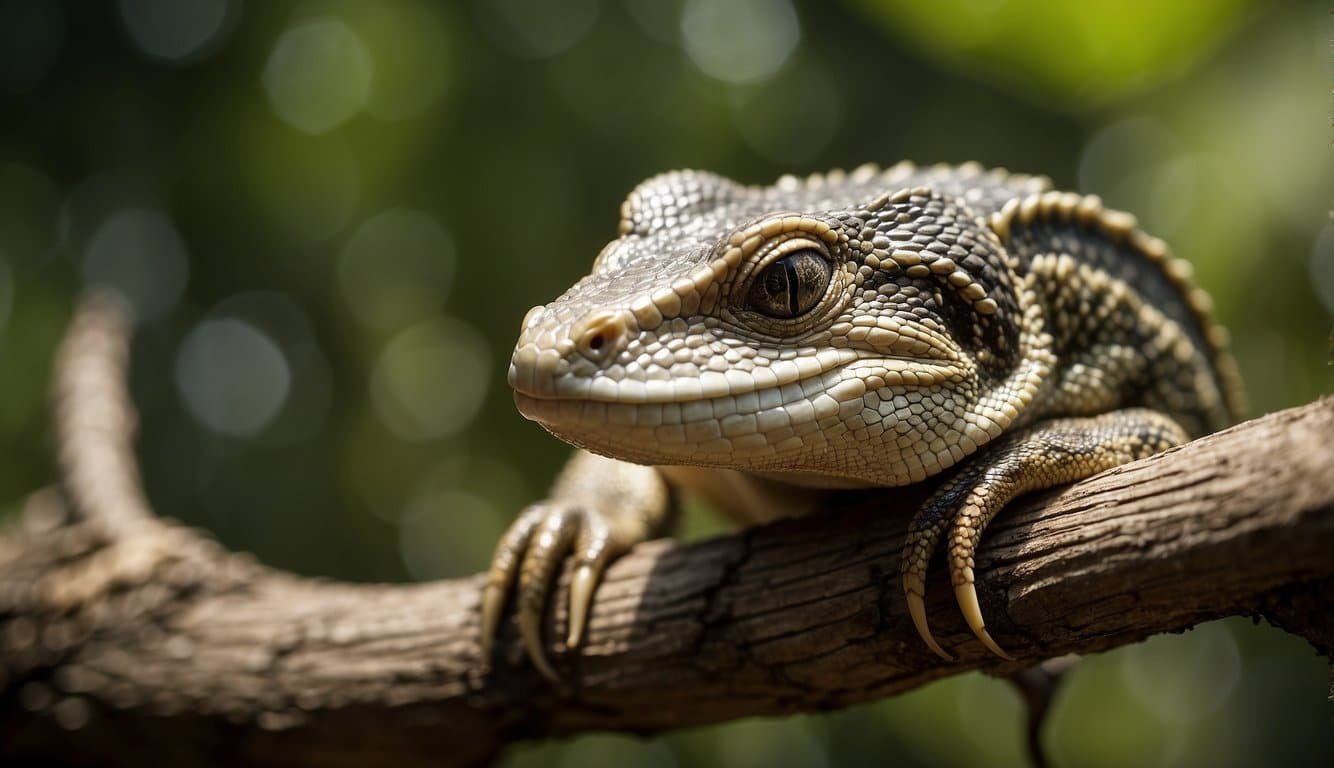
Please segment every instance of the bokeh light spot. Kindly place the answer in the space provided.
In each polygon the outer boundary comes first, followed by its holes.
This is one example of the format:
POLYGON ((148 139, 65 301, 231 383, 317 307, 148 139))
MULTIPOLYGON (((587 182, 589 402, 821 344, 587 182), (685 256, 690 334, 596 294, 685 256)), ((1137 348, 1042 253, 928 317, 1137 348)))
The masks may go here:
POLYGON ((1181 726, 1204 719, 1227 704, 1240 678, 1240 657, 1235 639, 1224 623, 1215 622, 1202 625, 1183 635, 1156 635, 1140 644, 1125 648, 1121 659, 1121 672, 1127 688, 1146 710, 1150 711, 1166 725, 1181 726))
POLYGON ((122 167, 99 171, 84 178, 71 186, 60 205, 56 221, 56 242, 73 259, 81 258, 85 247, 96 232, 112 214, 129 209, 162 210, 165 206, 158 181, 144 167, 122 167))
POLYGON ((448 295, 455 268, 455 250, 453 240, 431 216, 423 212, 403 209, 391 209, 369 219, 360 226, 344 247, 338 265, 339 282, 345 298, 361 322, 376 328, 395 328, 421 319, 437 310, 448 295))
POLYGON ((370 394, 377 416, 401 439, 416 441, 435 439, 449 435, 467 426, 476 415, 485 396, 489 378, 489 354, 485 340, 470 326, 457 320, 442 317, 412 327, 399 333, 386 344, 371 374, 370 394))
POLYGON ((227 0, 120 0, 119 7, 121 17, 127 31, 138 48, 150 57, 177 62, 195 61, 215 50, 228 26, 230 15, 236 11, 227 0))
POLYGON ((690 0, 682 11, 681 24, 684 47, 691 60, 706 74, 718 80, 738 84, 760 81, 774 75, 790 57, 800 41, 800 26, 798 18, 789 0, 690 0))
POLYGON ((332 18, 314 18, 299 23, 286 30, 277 41, 264 69, 262 81, 274 110, 282 120, 307 133, 320 134, 335 128, 364 109, 370 96, 374 64, 364 43, 346 23, 332 18))
POLYGON ((202 322, 186 337, 178 353, 175 372, 177 387, 191 415, 208 429, 228 436, 247 437, 258 433, 273 420, 287 400, 292 374, 284 353, 270 337, 249 324, 233 318, 223 318, 202 322))
POLYGON ((188 280, 189 262, 185 245, 170 219, 159 210, 133 208, 120 211, 104 219, 87 244, 82 273, 87 285, 110 285, 124 294, 131 303, 140 321, 154 319, 173 307, 178 302, 188 280))
POLYGON ((332 404, 332 371, 310 320, 301 304, 287 293, 273 290, 259 290, 235 294, 218 303, 209 313, 209 318, 224 318, 237 320, 255 329, 277 345, 286 361, 290 377, 287 399, 280 410, 264 428, 262 437, 266 446, 289 445, 307 440, 317 435, 324 426, 332 404))

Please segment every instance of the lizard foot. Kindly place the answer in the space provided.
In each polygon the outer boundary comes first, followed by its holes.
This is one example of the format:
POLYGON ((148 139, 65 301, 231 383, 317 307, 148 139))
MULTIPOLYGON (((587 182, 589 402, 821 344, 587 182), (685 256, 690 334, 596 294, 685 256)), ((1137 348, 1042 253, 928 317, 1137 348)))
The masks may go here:
POLYGON ((961 489, 958 478, 943 487, 925 502, 911 524, 902 559, 902 577, 910 616, 920 636, 929 648, 944 660, 954 660, 934 638, 927 622, 924 596, 927 566, 933 553, 948 531, 949 537, 949 566, 956 599, 970 628, 978 639, 994 654, 1008 660, 1014 659, 998 645, 986 630, 974 585, 973 558, 982 531, 1004 502, 986 505, 990 489, 985 486, 961 489), (957 500, 964 490, 962 504, 957 500))
POLYGON ((541 626, 549 593, 559 565, 568 557, 573 557, 576 564, 570 588, 567 647, 577 646, 582 639, 595 588, 608 562, 635 542, 616 532, 606 516, 574 503, 559 501, 547 501, 527 507, 499 542, 488 577, 482 601, 482 649, 485 656, 490 657, 508 594, 517 580, 516 603, 517 624, 527 652, 535 667, 553 682, 560 679, 545 655, 541 626))
POLYGON ((1153 410, 1133 408, 1090 417, 1053 419, 1032 426, 1000 442, 963 466, 960 471, 927 499, 911 522, 901 561, 903 583, 910 616, 924 643, 945 660, 953 659, 935 640, 928 626, 924 599, 927 565, 942 539, 948 534, 947 552, 950 577, 959 607, 974 635, 994 654, 1009 661, 1014 659, 990 637, 980 608, 975 583, 975 554, 985 528, 1006 504, 1021 494, 1087 478, 1103 470, 1180 445, 1188 437, 1182 428, 1170 418, 1153 410))
POLYGON ((670 519, 670 493, 661 475, 653 468, 626 463, 579 451, 567 464, 551 491, 551 499, 527 507, 499 542, 482 596, 481 645, 484 656, 490 659, 507 598, 514 589, 518 628, 529 658, 541 674, 553 681, 559 680, 543 649, 542 624, 549 593, 560 563, 571 557, 575 565, 569 593, 567 648, 576 647, 582 640, 596 588, 608 563, 634 545, 658 534, 670 519))

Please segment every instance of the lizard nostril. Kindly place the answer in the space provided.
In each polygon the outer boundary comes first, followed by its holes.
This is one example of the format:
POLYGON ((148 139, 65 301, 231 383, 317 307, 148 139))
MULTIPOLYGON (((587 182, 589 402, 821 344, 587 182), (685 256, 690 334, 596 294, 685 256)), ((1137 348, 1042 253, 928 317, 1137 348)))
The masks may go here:
POLYGON ((628 333, 628 326, 624 312, 616 312, 600 311, 583 318, 572 327, 570 334, 579 353, 593 362, 602 362, 620 350, 628 333))

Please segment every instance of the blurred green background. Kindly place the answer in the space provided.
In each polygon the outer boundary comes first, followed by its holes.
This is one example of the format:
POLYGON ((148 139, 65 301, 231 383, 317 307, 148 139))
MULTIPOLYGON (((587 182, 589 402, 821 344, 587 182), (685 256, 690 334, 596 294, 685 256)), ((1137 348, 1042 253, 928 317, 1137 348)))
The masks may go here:
MULTIPOLYGON (((865 162, 972 160, 1050 175, 1059 186, 1102 195, 1189 257, 1231 331, 1256 414, 1307 402, 1334 388, 1328 359, 1334 300, 1332 26, 1328 3, 948 0, 931 4, 875 0, 801 4, 786 0, 345 1, 135 0, 80 2, 0 0, 0 507, 9 512, 52 477, 46 390, 51 354, 82 285, 111 281, 130 295, 141 313, 132 384, 143 418, 141 453, 153 504, 280 568, 350 579, 432 579, 480 571, 508 520, 541 494, 567 450, 514 413, 503 373, 521 316, 580 277, 615 227, 620 198, 640 179, 673 167, 705 167, 748 182, 865 162)), ((1045 738, 1057 765, 1334 765, 1325 665, 1301 640, 1235 619, 1086 660, 1058 699, 1045 738)), ((972 674, 846 713, 698 729, 648 741, 601 735, 513 750, 508 765, 1022 765, 1019 702, 1004 683, 972 674)), ((689 536, 719 529, 695 509, 685 523, 689 536)))

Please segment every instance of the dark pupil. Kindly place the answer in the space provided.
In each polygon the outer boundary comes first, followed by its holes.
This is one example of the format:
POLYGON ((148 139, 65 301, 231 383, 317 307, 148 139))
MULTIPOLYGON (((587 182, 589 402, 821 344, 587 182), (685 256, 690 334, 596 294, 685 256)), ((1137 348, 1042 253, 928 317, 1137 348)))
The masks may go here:
POLYGON ((788 262, 788 260, 784 259, 767 267, 765 273, 764 287, 773 304, 780 305, 785 302, 790 311, 795 306, 796 294, 796 280, 795 271, 788 262))
POLYGON ((823 293, 829 279, 829 265, 819 254, 804 250, 786 256, 768 265, 751 289, 748 304, 753 309, 774 317, 786 318, 795 317, 809 310, 823 293))

